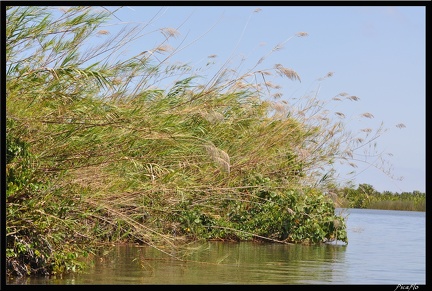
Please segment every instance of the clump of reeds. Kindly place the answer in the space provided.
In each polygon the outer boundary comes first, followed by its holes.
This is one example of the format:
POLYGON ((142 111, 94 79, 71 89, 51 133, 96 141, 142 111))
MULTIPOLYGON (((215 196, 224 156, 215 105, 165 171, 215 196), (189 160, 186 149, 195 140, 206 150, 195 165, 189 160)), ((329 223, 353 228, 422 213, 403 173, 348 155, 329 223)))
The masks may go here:
MULTIPOLYGON (((6 35, 7 79, 6 96, 8 152, 7 169, 8 188, 6 202, 9 215, 6 224, 7 256, 10 274, 32 273, 36 270, 16 267, 19 262, 41 262, 40 270, 53 273, 69 272, 78 265, 78 255, 87 254, 100 244, 127 241, 150 245, 169 255, 180 254, 181 246, 192 240, 209 239, 251 240, 258 239, 282 243, 307 241, 316 243, 337 238, 346 240, 342 219, 334 216, 334 204, 320 192, 337 183, 333 166, 339 159, 351 163, 356 151, 375 141, 383 132, 379 128, 373 136, 370 130, 362 130, 366 137, 355 137, 345 130, 342 111, 334 113, 341 119, 334 121, 332 111, 325 110, 328 103, 315 96, 306 96, 295 102, 283 99, 282 88, 273 81, 277 77, 287 78, 291 81, 300 81, 300 77, 293 69, 277 64, 261 68, 269 54, 277 52, 290 38, 307 36, 307 32, 299 32, 276 46, 251 69, 244 73, 228 68, 227 61, 211 79, 200 84, 190 65, 169 63, 170 57, 186 47, 172 48, 168 41, 180 35, 176 28, 162 28, 163 42, 127 59, 120 58, 123 46, 147 35, 140 25, 114 33, 100 26, 113 14, 106 10, 92 7, 72 7, 55 16, 45 7, 7 7, 6 35), (169 79, 168 87, 158 87, 169 79), (37 244, 30 244, 35 239, 33 233, 37 235, 37 244), (303 223, 306 228, 295 228, 303 223), (339 227, 334 229, 335 218, 339 227)), ((340 93, 335 99, 357 101, 358 97, 340 93)))

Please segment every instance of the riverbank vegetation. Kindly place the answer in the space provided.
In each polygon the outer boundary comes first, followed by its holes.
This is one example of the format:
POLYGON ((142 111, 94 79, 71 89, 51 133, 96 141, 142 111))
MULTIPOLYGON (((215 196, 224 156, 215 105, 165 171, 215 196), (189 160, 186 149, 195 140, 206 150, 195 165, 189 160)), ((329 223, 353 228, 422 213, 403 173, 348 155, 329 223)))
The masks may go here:
POLYGON ((416 211, 426 211, 426 193, 418 191, 409 192, 395 193, 388 191, 380 192, 375 190, 372 185, 366 184, 360 184, 357 189, 345 187, 334 191, 337 197, 335 200, 337 203, 338 207, 347 208, 363 208, 374 209, 393 210, 416 211))
MULTIPOLYGON (((43 7, 18 6, 6 8, 6 181, 6 252, 7 272, 9 276, 58 275, 85 269, 85 259, 103 245, 129 242, 149 245, 180 261, 188 243, 204 240, 255 241, 314 244, 339 240, 348 243, 344 217, 335 215, 335 203, 325 192, 335 185, 333 164, 337 161, 350 163, 354 149, 362 148, 379 137, 384 129, 360 131, 363 136, 354 136, 345 130, 341 112, 334 114, 325 109, 326 101, 321 101, 314 96, 305 96, 301 102, 293 104, 281 99, 280 87, 265 81, 272 76, 296 83, 301 79, 295 71, 280 64, 261 69, 264 58, 257 62, 257 67, 242 74, 223 65, 213 78, 202 82, 188 64, 169 64, 169 58, 178 50, 168 46, 168 41, 179 36, 175 28, 164 28, 159 31, 165 38, 150 54, 146 51, 125 59, 120 56, 124 45, 146 36, 140 26, 122 30, 113 35, 101 25, 116 13, 100 7, 43 7), (168 86, 160 87, 161 82, 167 82, 168 86)), ((343 93, 335 97, 335 102, 356 101, 358 97, 343 93)), ((306 37, 308 33, 298 32, 292 38, 306 37)), ((372 118, 366 112, 363 118, 372 118)), ((276 46, 271 53, 281 49, 276 46)))

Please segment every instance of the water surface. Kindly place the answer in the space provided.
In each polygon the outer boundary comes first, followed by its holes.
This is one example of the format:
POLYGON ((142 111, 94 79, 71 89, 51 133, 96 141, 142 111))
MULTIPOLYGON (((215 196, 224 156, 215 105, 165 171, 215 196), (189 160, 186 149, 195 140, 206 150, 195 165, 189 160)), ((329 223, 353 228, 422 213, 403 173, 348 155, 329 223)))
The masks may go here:
POLYGON ((85 274, 71 275, 62 279, 33 278, 11 282, 8 284, 113 284, 117 285, 132 284, 303 284, 364 284, 421 285, 426 283, 426 270, 425 247, 426 243, 425 212, 358 209, 336 209, 347 218, 348 246, 342 243, 314 246, 273 244, 210 242, 200 246, 186 262, 176 261, 150 247, 118 246, 106 251, 104 255, 94 261, 94 266, 85 274))

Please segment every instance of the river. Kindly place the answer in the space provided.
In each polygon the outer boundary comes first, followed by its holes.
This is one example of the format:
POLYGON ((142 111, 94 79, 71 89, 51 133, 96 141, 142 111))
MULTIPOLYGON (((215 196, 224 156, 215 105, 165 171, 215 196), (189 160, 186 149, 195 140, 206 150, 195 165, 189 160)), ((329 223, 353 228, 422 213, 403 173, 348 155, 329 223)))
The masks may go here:
POLYGON ((150 247, 124 246, 115 246, 94 262, 94 266, 84 274, 71 275, 60 279, 30 278, 12 281, 6 284, 84 285, 103 284, 117 285, 140 284, 254 284, 310 284, 314 285, 337 284, 383 284, 403 287, 422 285, 426 284, 426 212, 362 209, 336 209, 347 218, 348 245, 341 242, 316 246, 272 244, 211 242, 199 246, 187 262, 181 262, 166 258, 163 254, 150 247))

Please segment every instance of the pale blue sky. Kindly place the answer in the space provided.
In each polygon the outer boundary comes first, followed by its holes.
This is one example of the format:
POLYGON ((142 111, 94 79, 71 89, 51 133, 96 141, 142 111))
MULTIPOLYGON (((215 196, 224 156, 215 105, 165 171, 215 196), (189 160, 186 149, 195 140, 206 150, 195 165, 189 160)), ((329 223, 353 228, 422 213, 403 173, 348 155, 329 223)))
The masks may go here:
MULTIPOLYGON (((243 55, 246 59, 240 70, 252 67, 260 58, 268 53, 273 47, 299 32, 308 32, 308 37, 295 37, 285 43, 283 48, 266 59, 261 68, 269 68, 278 63, 293 69, 300 75, 302 82, 283 81, 283 99, 297 98, 315 91, 320 85, 318 97, 327 100, 344 91, 361 99, 356 102, 345 101, 337 108, 347 116, 347 120, 354 119, 347 124, 355 131, 360 128, 369 127, 375 128, 383 122, 388 131, 378 140, 378 149, 394 154, 387 158, 391 165, 394 176, 404 176, 403 181, 393 180, 374 168, 365 169, 367 165, 359 164, 358 172, 363 172, 355 178, 356 183, 371 184, 377 191, 410 192, 417 190, 425 192, 425 49, 425 6, 233 6, 127 6, 118 11, 112 23, 126 22, 148 24, 143 30, 144 36, 129 45, 124 56, 131 56, 157 46, 164 37, 157 30, 166 27, 177 29, 180 34, 169 42, 172 47, 190 45, 174 55, 170 60, 188 63, 197 68, 205 66, 209 55, 215 55, 216 68, 233 56, 231 67, 236 68, 243 55), (366 112, 373 114, 375 119, 360 120, 355 117, 366 112), (329 72, 334 72, 333 76, 322 82, 315 81, 329 72), (407 127, 400 129, 395 126, 401 122, 407 127), (260 7, 260 12, 253 12, 260 7)), ((116 25, 106 27, 110 31, 116 29, 116 25)))

